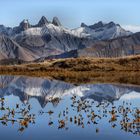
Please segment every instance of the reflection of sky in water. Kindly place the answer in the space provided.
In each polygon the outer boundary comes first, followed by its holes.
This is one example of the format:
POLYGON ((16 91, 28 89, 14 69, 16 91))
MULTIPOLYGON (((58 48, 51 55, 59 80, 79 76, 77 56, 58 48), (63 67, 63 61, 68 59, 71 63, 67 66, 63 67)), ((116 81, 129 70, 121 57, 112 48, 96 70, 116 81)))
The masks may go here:
MULTIPOLYGON (((129 109, 133 110, 140 107, 140 97, 139 93, 133 90, 129 93, 124 91, 131 90, 131 88, 125 87, 123 88, 124 94, 121 95, 119 101, 115 96, 112 103, 106 101, 98 102, 93 100, 89 94, 90 92, 88 89, 88 97, 84 101, 79 100, 81 98, 76 96, 76 99, 71 99, 72 95, 63 96, 59 103, 55 107, 50 101, 43 109, 40 104, 37 98, 33 97, 28 101, 31 106, 30 114, 36 114, 35 119, 35 124, 29 124, 27 129, 25 131, 21 132, 18 131, 19 127, 19 123, 15 123, 13 126, 9 121, 7 126, 0 124, 0 135, 1 139, 6 140, 12 139, 17 140, 15 139, 26 140, 32 140, 30 139, 36 140, 40 139, 43 140, 50 139, 48 140, 55 139, 65 139, 72 140, 70 139, 93 140, 91 139, 106 140, 110 139, 117 140, 126 139, 130 140, 134 139, 135 140, 139 140, 140 136, 136 135, 132 133, 125 132, 124 130, 121 130, 120 122, 122 119, 122 115, 117 112, 118 117, 116 122, 109 123, 109 119, 112 118, 110 112, 114 106, 118 109, 120 105, 125 108, 129 107, 129 109), (83 110, 77 113, 77 107, 75 107, 78 103, 72 103, 76 101, 74 100, 83 102, 87 101, 86 105, 92 105, 89 107, 87 107, 86 112, 83 110), (73 123, 69 121, 70 117, 74 118, 76 116, 78 119, 79 113, 83 118, 84 128, 73 123), (90 115, 91 109, 97 115, 101 116, 102 119, 96 118, 96 124, 91 123, 87 124, 90 119, 86 115, 90 115), (59 125, 58 120, 66 120, 66 117, 68 117, 68 121, 65 121, 65 128, 57 130, 59 125), (50 109, 55 112, 50 115, 47 113, 50 109), (48 124, 49 122, 54 122, 50 127, 48 124), (66 114, 66 108, 68 108, 68 114, 66 114), (65 111, 65 116, 63 115, 63 111, 65 111), (115 128, 111 127, 116 124, 115 128), (107 109, 107 113, 103 112, 107 109), (103 118, 103 114, 107 116, 103 118), (89 111, 88 113, 87 108, 89 111), (100 131, 97 133, 95 132, 100 131), (70 105, 75 105, 73 106, 70 105), (60 114, 61 111, 61 116, 60 114)), ((16 93, 16 96, 12 95, 5 96, 4 107, 16 108, 15 107, 18 102, 20 107, 24 108, 25 106, 16 93)), ((133 117, 132 113, 128 113, 128 119, 133 117)), ((117 93, 119 90, 119 85, 113 89, 113 92, 117 87, 117 93)), ((4 112, 1 110, 0 115, 4 112)), ((93 89, 90 93, 93 94, 93 89)), ((103 90, 104 85, 101 90, 98 91, 103 90)), ((96 99, 100 99, 97 96, 96 99)), ((91 96, 93 97, 95 98, 95 96, 91 96)), ((53 84, 55 83, 50 83, 53 84)))

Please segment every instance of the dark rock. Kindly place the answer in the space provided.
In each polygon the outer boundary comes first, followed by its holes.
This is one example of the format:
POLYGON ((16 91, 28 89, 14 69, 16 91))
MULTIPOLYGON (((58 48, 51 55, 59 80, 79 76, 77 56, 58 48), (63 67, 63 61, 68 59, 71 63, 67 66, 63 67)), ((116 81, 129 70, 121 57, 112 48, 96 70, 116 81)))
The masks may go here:
POLYGON ((42 27, 50 22, 46 19, 45 15, 44 17, 43 15, 37 25, 38 27, 42 27))
POLYGON ((100 28, 105 26, 104 25, 102 21, 99 22, 94 24, 95 25, 90 25, 89 28, 94 29, 100 28))
POLYGON ((56 26, 61 26, 61 24, 58 18, 56 17, 54 17, 52 23, 53 24, 56 26))

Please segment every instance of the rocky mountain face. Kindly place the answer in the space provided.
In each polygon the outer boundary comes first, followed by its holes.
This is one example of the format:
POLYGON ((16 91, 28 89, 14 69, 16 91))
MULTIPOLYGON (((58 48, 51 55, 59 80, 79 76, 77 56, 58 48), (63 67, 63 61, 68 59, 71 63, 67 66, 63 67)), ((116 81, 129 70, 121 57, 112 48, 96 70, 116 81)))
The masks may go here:
POLYGON ((85 48, 81 50, 78 50, 77 55, 77 56, 81 56, 98 57, 120 57, 132 55, 136 55, 140 54, 140 33, 138 33, 125 37, 120 37, 115 39, 103 41, 98 42, 94 43, 89 47, 85 48))
POLYGON ((101 84, 92 84, 78 85, 78 86, 60 81, 47 79, 35 78, 20 76, 0 76, 0 97, 2 97, 12 95, 20 97, 18 98, 23 102, 27 102, 31 98, 36 98, 39 102, 42 107, 44 107, 51 97, 56 98, 63 98, 63 97, 75 95, 80 97, 80 98, 84 100, 87 99, 92 99, 97 101, 100 102, 104 100, 111 102, 120 99, 123 95, 131 93, 133 91, 140 93, 140 88, 135 86, 135 87, 119 85, 101 84))
POLYGON ((81 27, 76 29, 72 30, 74 34, 76 34, 78 36, 83 37, 94 38, 96 40, 106 40, 113 39, 119 37, 131 35, 132 33, 129 31, 124 30, 119 24, 115 24, 114 22, 104 23, 100 21, 101 22, 96 23, 93 25, 91 25, 89 26, 83 23, 82 22, 81 27))
POLYGON ((3 59, 7 59, 12 58, 17 59, 17 58, 21 60, 25 60, 26 61, 35 59, 35 55, 30 51, 30 52, 26 49, 22 47, 15 41, 6 36, 2 35, 0 35, 0 57, 1 61, 3 59))
POLYGON ((45 16, 42 16, 38 23, 35 27, 42 27, 46 25, 47 24, 49 24, 49 22, 46 18, 45 16))
POLYGON ((93 25, 89 26, 83 23, 82 23, 80 28, 70 30, 64 27, 63 27, 61 23, 57 17, 54 17, 52 21, 47 20, 47 18, 43 16, 36 25, 31 25, 28 20, 23 20, 18 26, 13 28, 7 27, 0 25, 0 60, 11 59, 19 59, 25 61, 30 61, 47 59, 54 58, 63 58, 83 56, 102 57, 113 57, 130 55, 135 54, 139 54, 139 41, 140 43, 139 33, 135 34, 132 33, 123 29, 120 25, 113 22, 107 23, 99 22, 93 25))

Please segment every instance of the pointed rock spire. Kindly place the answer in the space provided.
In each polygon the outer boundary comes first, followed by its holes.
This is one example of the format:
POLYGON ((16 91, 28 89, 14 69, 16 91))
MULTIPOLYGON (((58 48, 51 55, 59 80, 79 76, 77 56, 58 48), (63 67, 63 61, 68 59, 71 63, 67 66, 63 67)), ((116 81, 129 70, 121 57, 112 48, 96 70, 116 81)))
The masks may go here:
POLYGON ((56 26, 61 26, 61 24, 58 18, 56 17, 54 17, 52 23, 53 24, 56 26))
POLYGON ((37 25, 39 26, 37 27, 41 27, 49 23, 49 22, 46 18, 45 16, 42 16, 37 25))
POLYGON ((22 31, 26 30, 31 27, 31 26, 28 20, 24 19, 20 24, 20 26, 19 26, 22 31))

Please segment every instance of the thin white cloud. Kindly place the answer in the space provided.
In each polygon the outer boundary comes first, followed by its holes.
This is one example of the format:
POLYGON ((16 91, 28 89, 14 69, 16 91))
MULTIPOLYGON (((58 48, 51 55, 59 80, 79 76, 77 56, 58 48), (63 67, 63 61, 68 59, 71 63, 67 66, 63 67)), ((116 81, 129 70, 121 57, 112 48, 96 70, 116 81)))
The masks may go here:
POLYGON ((133 32, 133 33, 140 32, 140 26, 136 25, 123 25, 122 27, 127 30, 133 32))

